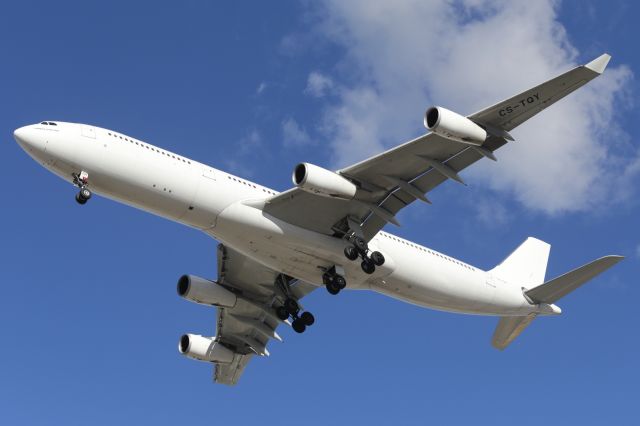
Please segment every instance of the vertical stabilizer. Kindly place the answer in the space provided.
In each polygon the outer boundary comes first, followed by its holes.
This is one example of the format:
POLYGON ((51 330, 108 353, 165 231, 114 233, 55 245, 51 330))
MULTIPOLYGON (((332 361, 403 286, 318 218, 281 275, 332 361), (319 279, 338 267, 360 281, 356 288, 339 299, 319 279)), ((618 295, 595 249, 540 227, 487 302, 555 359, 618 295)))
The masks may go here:
POLYGON ((544 282, 550 249, 550 245, 547 243, 532 237, 528 237, 524 242, 496 267, 490 271, 494 275, 506 281, 528 288, 540 285, 544 282))

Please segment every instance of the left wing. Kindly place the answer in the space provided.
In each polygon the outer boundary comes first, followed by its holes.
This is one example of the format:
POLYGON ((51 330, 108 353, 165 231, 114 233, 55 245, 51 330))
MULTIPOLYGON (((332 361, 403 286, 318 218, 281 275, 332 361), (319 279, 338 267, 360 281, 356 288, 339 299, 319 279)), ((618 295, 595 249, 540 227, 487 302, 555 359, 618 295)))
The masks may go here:
MULTIPOLYGON (((230 364, 215 364, 214 382, 231 385, 236 384, 253 355, 268 356, 267 343, 272 339, 283 341, 276 331, 280 322, 275 315, 272 306, 277 299, 282 298, 282 294, 274 284, 279 273, 260 264, 232 249, 221 244, 218 247, 218 283, 234 288, 239 296, 237 304, 232 308, 217 307, 217 327, 216 340, 236 352, 230 364)), ((294 297, 298 300, 317 288, 309 283, 298 281, 291 285, 290 289, 294 297)))
POLYGON ((482 158, 495 159, 493 152, 512 139, 508 132, 601 74, 611 57, 605 54, 586 65, 579 66, 544 83, 471 115, 466 118, 487 131, 488 138, 479 146, 472 145, 441 136, 435 133, 429 133, 361 162, 338 171, 338 174, 354 183, 359 188, 353 200, 347 200, 317 195, 298 188, 291 189, 267 200, 264 211, 272 216, 304 228, 328 235, 338 235, 345 230, 345 222, 348 217, 360 223, 365 239, 370 239, 388 222, 398 224, 395 215, 403 208, 417 199, 429 203, 425 195, 443 182, 450 179, 463 183, 458 173, 482 158))

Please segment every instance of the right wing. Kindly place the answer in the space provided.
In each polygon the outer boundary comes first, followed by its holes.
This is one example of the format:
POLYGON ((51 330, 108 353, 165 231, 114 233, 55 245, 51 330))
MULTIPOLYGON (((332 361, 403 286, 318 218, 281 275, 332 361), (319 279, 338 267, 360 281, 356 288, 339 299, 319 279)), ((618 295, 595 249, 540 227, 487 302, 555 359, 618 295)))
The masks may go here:
POLYGON ((452 141, 433 133, 429 133, 363 161, 338 171, 340 175, 352 181, 363 190, 351 201, 315 195, 297 188, 293 188, 269 199, 264 207, 265 213, 294 225, 328 235, 338 235, 343 230, 345 217, 353 218, 361 223, 365 238, 370 239, 388 222, 397 224, 396 215, 400 210, 417 199, 428 202, 425 195, 450 178, 462 182, 458 173, 484 157, 495 159, 493 152, 507 143, 511 138, 508 132, 604 72, 610 56, 605 54, 585 65, 579 66, 542 84, 466 117, 489 130, 491 135, 480 148, 452 141))

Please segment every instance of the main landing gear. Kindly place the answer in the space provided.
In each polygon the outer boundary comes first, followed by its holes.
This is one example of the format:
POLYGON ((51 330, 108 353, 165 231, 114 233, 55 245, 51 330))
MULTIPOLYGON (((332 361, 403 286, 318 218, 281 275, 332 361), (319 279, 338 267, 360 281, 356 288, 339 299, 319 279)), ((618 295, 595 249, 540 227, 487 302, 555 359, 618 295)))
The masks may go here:
POLYGON ((375 270, 376 266, 381 266, 385 263, 385 259, 381 252, 375 251, 369 253, 368 243, 361 237, 353 233, 346 237, 346 240, 352 244, 344 248, 344 254, 347 259, 354 261, 360 257, 362 260, 361 267, 364 272, 371 275, 375 270))
POLYGON ((82 171, 78 174, 74 173, 73 176, 73 183, 79 188, 79 192, 75 196, 76 201, 83 206, 91 198, 92 194, 88 187, 88 176, 89 178, 88 172, 82 171))
POLYGON ((291 325, 294 331, 298 333, 303 333, 306 329, 306 327, 313 325, 315 321, 314 315, 307 311, 301 312, 301 309, 298 303, 291 293, 289 286, 287 277, 280 274, 276 280, 276 287, 278 287, 286 297, 283 304, 275 309, 276 315, 281 321, 285 321, 290 318, 292 319, 291 325))
POLYGON ((346 280, 342 274, 338 273, 335 266, 333 266, 324 273, 322 277, 324 286, 325 285, 328 292, 333 295, 337 295, 340 291, 346 287, 346 280))

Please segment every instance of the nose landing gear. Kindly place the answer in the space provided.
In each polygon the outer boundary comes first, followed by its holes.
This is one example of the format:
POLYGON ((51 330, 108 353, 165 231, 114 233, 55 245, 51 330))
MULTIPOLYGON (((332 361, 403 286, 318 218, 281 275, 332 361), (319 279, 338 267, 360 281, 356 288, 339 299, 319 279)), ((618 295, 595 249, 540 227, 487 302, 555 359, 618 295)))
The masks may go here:
POLYGON ((87 172, 83 171, 77 174, 75 172, 73 175, 73 183, 80 189, 75 198, 78 204, 84 205, 91 198, 92 194, 88 187, 88 178, 89 176, 87 172))

